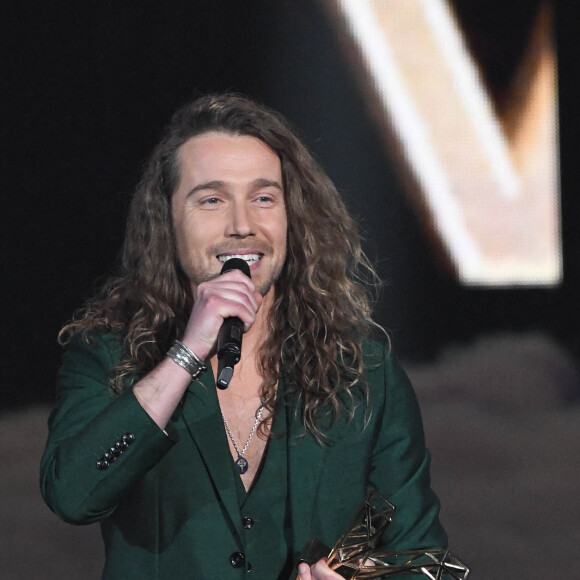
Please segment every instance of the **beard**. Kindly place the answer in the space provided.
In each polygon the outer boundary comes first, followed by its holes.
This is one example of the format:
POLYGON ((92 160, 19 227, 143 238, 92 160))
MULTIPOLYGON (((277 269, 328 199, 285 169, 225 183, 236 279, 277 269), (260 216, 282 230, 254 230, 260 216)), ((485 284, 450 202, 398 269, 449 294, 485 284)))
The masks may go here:
MULTIPOLYGON (((260 274, 254 278, 251 278, 255 285, 255 290, 263 296, 265 296, 277 282, 281 274, 285 261, 286 256, 285 253, 277 263, 271 263, 269 270, 260 274)), ((197 286, 203 282, 209 281, 216 278, 221 275, 221 272, 211 272, 197 265, 192 265, 186 270, 186 274, 193 286, 197 286)), ((262 254, 260 261, 268 258, 273 255, 273 249, 267 244, 254 242, 251 246, 262 254)), ((229 252, 236 252, 236 247, 228 247, 221 246, 209 248, 208 254, 211 256, 221 255, 229 252)))
POLYGON ((264 297, 271 289, 277 282, 280 277, 284 262, 277 266, 273 272, 263 281, 257 281, 256 287, 256 291, 264 297))

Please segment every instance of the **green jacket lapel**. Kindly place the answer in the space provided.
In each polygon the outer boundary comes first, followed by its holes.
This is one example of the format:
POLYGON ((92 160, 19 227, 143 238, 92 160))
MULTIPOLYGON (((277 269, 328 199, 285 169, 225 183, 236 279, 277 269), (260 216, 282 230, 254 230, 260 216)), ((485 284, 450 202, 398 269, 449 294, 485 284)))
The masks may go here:
POLYGON ((203 460, 208 476, 211 480, 216 494, 223 504, 231 521, 233 527, 237 532, 240 543, 242 535, 240 512, 236 488, 235 475, 231 462, 223 459, 230 457, 229 447, 224 429, 213 376, 210 370, 202 379, 200 383, 192 383, 184 397, 182 409, 182 415, 187 428, 203 460))

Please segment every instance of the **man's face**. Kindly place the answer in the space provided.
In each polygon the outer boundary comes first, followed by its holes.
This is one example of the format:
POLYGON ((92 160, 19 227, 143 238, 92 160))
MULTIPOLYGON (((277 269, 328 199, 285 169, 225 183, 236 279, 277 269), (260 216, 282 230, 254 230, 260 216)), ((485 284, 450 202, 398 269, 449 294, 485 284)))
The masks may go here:
POLYGON ((245 259, 250 267, 253 282, 260 293, 266 295, 277 279, 282 269, 286 255, 287 222, 280 161, 276 153, 260 140, 250 136, 238 136, 217 132, 208 132, 192 138, 183 145, 179 152, 181 179, 172 199, 172 210, 178 256, 183 269, 191 280, 194 296, 197 285, 218 275, 225 261, 233 256, 245 259))

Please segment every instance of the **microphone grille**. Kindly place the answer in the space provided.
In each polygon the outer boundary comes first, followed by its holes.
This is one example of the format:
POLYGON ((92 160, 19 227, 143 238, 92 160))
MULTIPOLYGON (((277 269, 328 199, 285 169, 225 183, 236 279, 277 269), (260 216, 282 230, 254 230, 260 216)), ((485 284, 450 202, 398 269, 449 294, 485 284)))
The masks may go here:
POLYGON ((231 258, 226 261, 222 267, 221 274, 237 269, 242 271, 247 277, 251 278, 250 270, 248 265, 246 261, 240 258, 231 258))

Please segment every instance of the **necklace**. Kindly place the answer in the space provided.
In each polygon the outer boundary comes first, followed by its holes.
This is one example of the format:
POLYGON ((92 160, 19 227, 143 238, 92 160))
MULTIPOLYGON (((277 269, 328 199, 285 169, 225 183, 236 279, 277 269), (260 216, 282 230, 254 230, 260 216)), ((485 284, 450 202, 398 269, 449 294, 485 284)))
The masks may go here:
POLYGON ((256 416, 252 429, 244 446, 241 450, 239 448, 222 412, 222 419, 227 433, 233 445, 238 457, 235 463, 237 469, 240 474, 244 474, 248 470, 249 464, 244 455, 256 430, 261 418, 264 408, 263 404, 258 410, 256 416))

